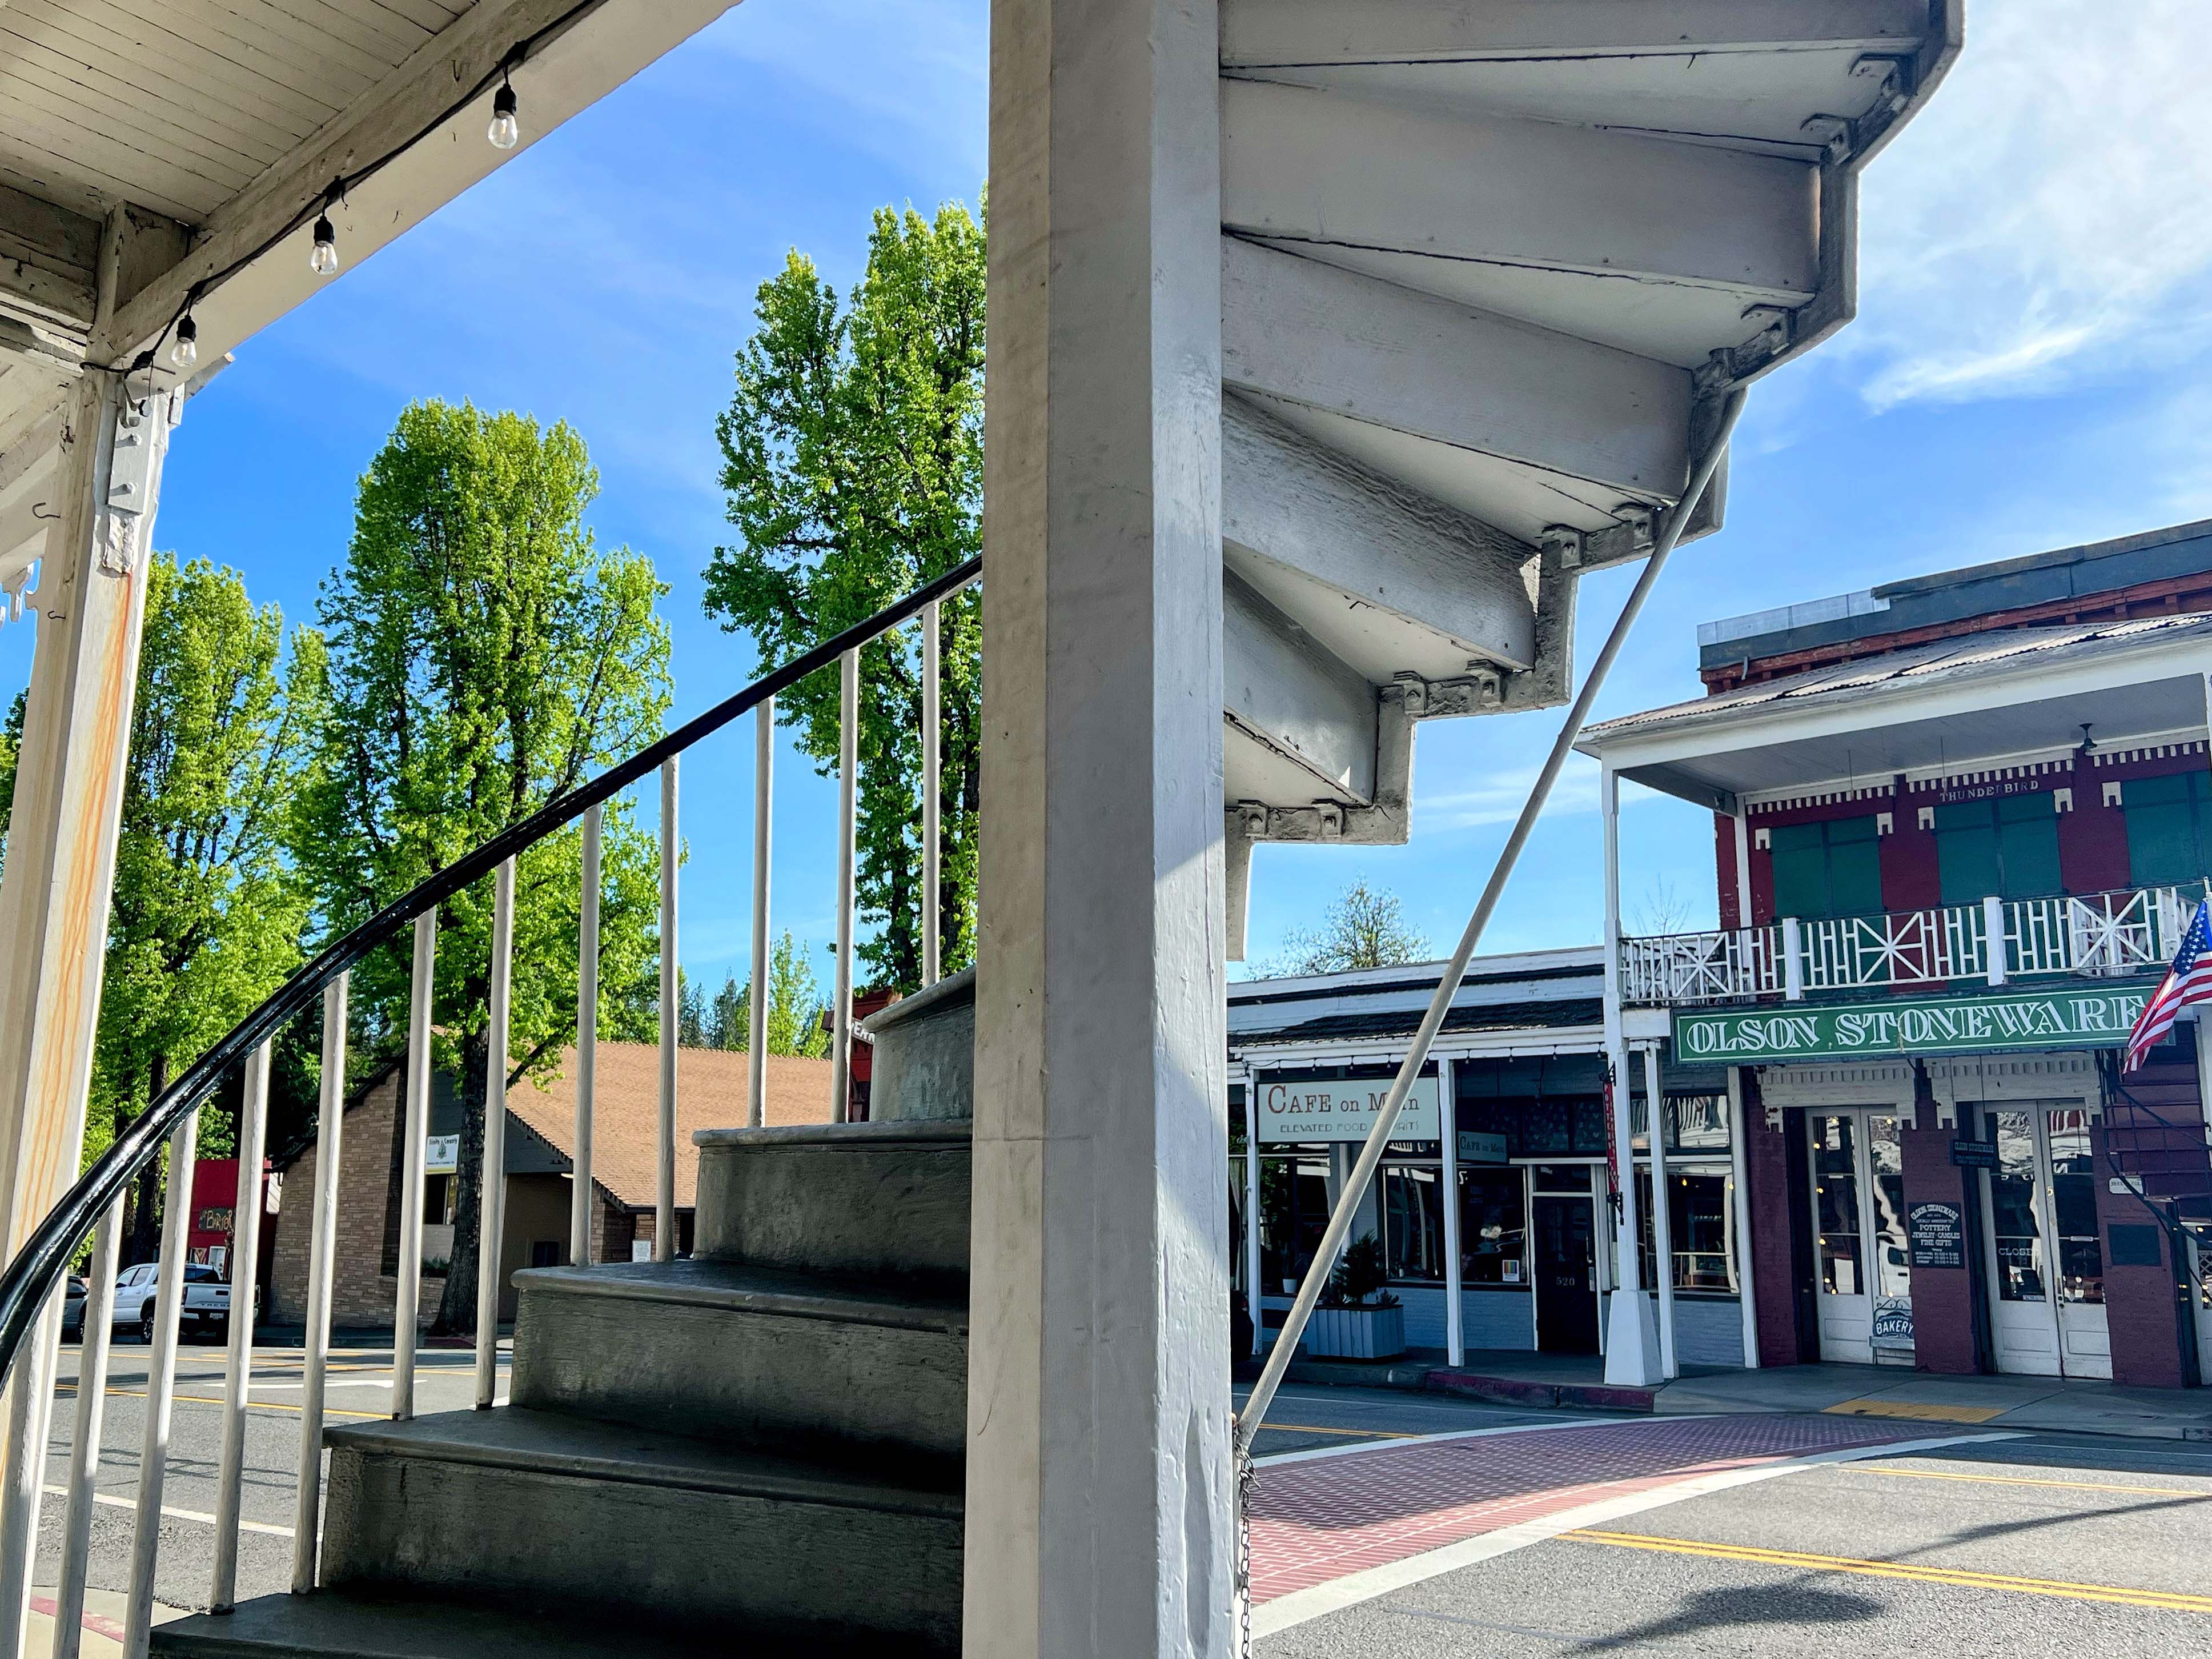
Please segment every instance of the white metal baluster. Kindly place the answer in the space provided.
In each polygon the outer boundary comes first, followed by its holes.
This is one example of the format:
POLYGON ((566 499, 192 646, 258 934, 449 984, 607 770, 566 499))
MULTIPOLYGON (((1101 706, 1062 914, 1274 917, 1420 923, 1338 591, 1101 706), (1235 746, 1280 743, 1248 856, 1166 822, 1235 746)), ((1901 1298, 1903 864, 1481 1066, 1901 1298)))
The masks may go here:
POLYGON ((237 1151, 238 1188, 234 1207, 228 1323, 228 1350, 216 1511, 216 1516, 210 1611, 228 1612, 234 1605, 246 1412, 250 1393, 262 1197, 261 1167, 264 1144, 271 1045, 265 1041, 248 1060, 237 1151))
POLYGON ((678 883, 680 856, 678 759, 672 755, 661 766, 660 837, 660 1038, 654 1261, 668 1261, 676 1255, 675 1161, 678 1053, 678 883))
POLYGON ((436 909, 434 905, 416 919, 410 1000, 402 1170, 402 1196, 393 1351, 392 1417, 397 1421, 412 1418, 422 1258, 422 1234, 432 1057, 436 909))
POLYGON ((475 1407, 489 1409, 496 1399, 499 1307, 504 1286, 501 1268, 504 1226, 504 1152, 507 1076, 510 1062, 510 1007, 516 864, 513 856, 502 862, 495 875, 494 927, 490 969, 484 1114, 479 1172, 478 1267, 475 1407))
POLYGON ((598 998, 599 994, 603 815, 600 805, 587 808, 583 819, 577 1026, 577 1068, 572 1164, 570 1263, 587 1266, 592 1259, 592 1225, 598 998))
POLYGON ((310 1226, 310 1259, 304 1350, 301 1443, 295 1507, 293 1594, 312 1592, 317 1577, 320 1504, 321 1444, 335 1255, 335 1236, 343 1114, 349 974, 342 974, 325 988, 317 1149, 317 1176, 310 1226))
POLYGON ((941 690, 940 672, 941 621, 939 603, 933 600, 923 608, 922 690, 922 877, 921 981, 925 988, 941 977, 940 905, 941 816, 941 690))
POLYGON ((80 1645, 95 1488, 99 1466, 112 1334, 114 1283, 118 1272, 124 1200, 118 1195, 95 1229, 88 1277, 73 1438, 53 1638, 53 1659, 76 1659, 80 1645))
POLYGON ((66 1273, 52 1285, 27 1334, 26 1346, 9 1384, 8 1401, 8 1477, 4 1504, 4 1596, 15 1639, 15 1651, 21 1652, 27 1620, 50 1431, 53 1381, 57 1371, 66 1273))
POLYGON ((751 928, 752 963, 749 1004, 748 1124, 762 1127, 765 1121, 767 1022, 769 1000, 769 896, 770 875, 774 699, 771 696, 757 706, 756 811, 751 928))
POLYGON ((198 1112, 196 1109, 181 1121, 170 1137, 153 1346, 147 1381, 145 1429, 142 1448, 123 1645, 125 1659, 145 1659, 150 1629, 154 1583, 160 1540, 162 1498, 173 1401, 173 1381, 185 1275, 198 1112))
POLYGON ((858 649, 850 649, 841 658, 839 866, 831 1059, 832 1121, 843 1122, 848 1119, 850 1098, 851 1017, 855 881, 859 660, 858 649))
POLYGON ((1802 1000, 1805 988, 1802 923, 1796 917, 1787 917, 1780 923, 1784 974, 1784 994, 1787 1000, 1802 1000))

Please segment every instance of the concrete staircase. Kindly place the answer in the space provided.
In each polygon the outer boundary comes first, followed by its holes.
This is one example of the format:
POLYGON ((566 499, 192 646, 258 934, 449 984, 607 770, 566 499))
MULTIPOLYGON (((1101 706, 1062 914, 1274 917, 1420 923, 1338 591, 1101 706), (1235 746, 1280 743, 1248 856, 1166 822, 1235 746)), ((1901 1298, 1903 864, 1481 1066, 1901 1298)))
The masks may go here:
POLYGON ((747 1652, 954 1654, 959 1649, 968 1324, 969 1124, 939 1115, 965 1076, 926 1063, 972 1015, 972 992, 954 985, 883 1021, 878 1053, 914 1082, 877 1093, 878 1110, 914 1114, 865 1124, 702 1133, 696 1258, 522 1272, 509 1405, 333 1429, 319 1589, 308 1596, 274 1595, 156 1628, 154 1652, 200 1659, 300 1654, 455 1659, 463 1655, 647 1653, 743 1632, 747 1652))

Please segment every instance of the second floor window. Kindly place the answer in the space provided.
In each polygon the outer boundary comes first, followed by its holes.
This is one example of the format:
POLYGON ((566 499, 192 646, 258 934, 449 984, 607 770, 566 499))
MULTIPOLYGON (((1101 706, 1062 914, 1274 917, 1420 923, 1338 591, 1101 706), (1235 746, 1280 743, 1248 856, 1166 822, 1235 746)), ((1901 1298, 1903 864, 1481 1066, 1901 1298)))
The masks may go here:
POLYGON ((2122 789, 2131 882, 2137 886, 2194 884, 2212 867, 2206 855, 2208 817, 2212 817, 2212 781, 2203 770, 2127 781, 2122 789))
POLYGON ((1875 914, 1883 910, 1877 825, 1873 815, 1778 827, 1770 831, 1775 916, 1811 920, 1875 914))
POLYGON ((2055 895, 2061 891, 2057 815, 2051 795, 2037 793, 1936 806, 1935 825, 1942 902, 1946 906, 1973 904, 1990 896, 2015 899, 2055 895))

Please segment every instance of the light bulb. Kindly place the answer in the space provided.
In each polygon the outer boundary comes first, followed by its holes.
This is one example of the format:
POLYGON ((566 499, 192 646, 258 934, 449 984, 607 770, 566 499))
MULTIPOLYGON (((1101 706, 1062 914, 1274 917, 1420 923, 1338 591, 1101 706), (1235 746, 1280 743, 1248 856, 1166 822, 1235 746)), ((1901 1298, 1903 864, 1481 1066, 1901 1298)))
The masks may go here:
POLYGON ((190 368, 197 360, 197 327, 193 318, 187 313, 177 324, 174 340, 170 354, 171 361, 179 368, 190 368))
POLYGON ((336 249, 334 228, 326 216, 319 217, 313 228, 313 245, 310 260, 311 270, 317 275, 328 276, 337 270, 339 262, 336 249))
POLYGON ((514 149, 520 141, 520 128, 516 115, 517 97, 511 85, 502 85, 495 96, 492 118, 488 129, 488 140, 495 149, 505 150, 514 149))

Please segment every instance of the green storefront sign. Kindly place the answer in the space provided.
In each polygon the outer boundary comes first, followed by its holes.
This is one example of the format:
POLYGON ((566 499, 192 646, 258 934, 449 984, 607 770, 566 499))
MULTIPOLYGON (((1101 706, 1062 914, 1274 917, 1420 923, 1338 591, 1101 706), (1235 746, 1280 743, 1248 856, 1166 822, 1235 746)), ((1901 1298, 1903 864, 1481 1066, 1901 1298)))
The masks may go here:
POLYGON ((1751 1064, 1912 1054, 1960 1054, 2122 1046, 2155 981, 2087 988, 2063 988, 1841 1005, 1776 1006, 1725 1012, 1676 1011, 1672 1030, 1678 1060, 1751 1064))

